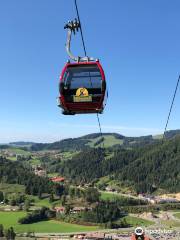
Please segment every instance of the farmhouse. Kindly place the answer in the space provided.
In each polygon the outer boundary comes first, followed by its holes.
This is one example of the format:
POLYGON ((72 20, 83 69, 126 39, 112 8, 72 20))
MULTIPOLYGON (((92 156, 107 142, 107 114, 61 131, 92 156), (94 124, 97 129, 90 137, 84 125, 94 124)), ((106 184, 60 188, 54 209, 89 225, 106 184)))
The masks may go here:
POLYGON ((50 178, 51 181, 57 183, 64 182, 65 180, 65 178, 63 177, 54 177, 50 178))
POLYGON ((39 166, 37 166, 34 171, 35 175, 42 177, 46 177, 47 173, 46 170, 39 166))
POLYGON ((53 208, 57 211, 55 212, 58 213, 64 214, 65 210, 65 208, 63 207, 57 207, 53 208))
POLYGON ((90 211, 93 209, 90 207, 74 207, 71 211, 71 213, 79 213, 85 211, 90 211))
POLYGON ((84 239, 87 240, 104 240, 105 238, 105 233, 99 233, 101 232, 97 233, 89 233, 85 235, 84 239))
POLYGON ((105 238, 105 233, 91 232, 93 233, 82 234, 74 235, 73 239, 74 237, 74 239, 83 240, 104 240, 105 238))

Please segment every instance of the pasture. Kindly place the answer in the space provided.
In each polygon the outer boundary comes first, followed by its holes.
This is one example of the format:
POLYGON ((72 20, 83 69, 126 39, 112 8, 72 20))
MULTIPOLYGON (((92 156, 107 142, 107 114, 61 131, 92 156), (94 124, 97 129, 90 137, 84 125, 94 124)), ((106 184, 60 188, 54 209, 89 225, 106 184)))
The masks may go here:
POLYGON ((97 230, 100 228, 97 226, 86 226, 68 223, 56 221, 54 220, 43 221, 31 224, 20 224, 18 223, 18 219, 25 216, 28 213, 24 212, 0 212, 0 224, 3 224, 4 228, 6 229, 10 227, 13 227, 16 232, 21 233, 27 232, 46 233, 55 233, 74 232, 93 231, 97 230))

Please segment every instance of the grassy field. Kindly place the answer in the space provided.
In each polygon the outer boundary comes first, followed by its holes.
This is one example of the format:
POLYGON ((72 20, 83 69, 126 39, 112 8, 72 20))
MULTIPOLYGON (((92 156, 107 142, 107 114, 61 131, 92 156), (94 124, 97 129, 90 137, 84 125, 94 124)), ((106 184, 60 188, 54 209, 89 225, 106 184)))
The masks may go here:
POLYGON ((34 157, 32 157, 32 158, 29 162, 31 165, 36 166, 41 164, 41 161, 38 159, 34 157))
POLYGON ((152 221, 146 220, 141 218, 130 216, 126 216, 121 219, 125 219, 127 223, 128 223, 132 226, 135 227, 140 226, 147 227, 154 224, 154 222, 152 221))
POLYGON ((12 184, 0 183, 0 191, 1 191, 8 194, 15 193, 24 193, 25 191, 25 187, 22 185, 16 184, 12 184))
POLYGON ((51 204, 51 202, 49 202, 49 197, 48 197, 41 199, 40 199, 36 196, 29 195, 29 198, 33 200, 34 200, 33 206, 34 205, 36 207, 42 207, 42 206, 50 208, 53 206, 51 205, 60 206, 61 206, 61 200, 56 196, 54 196, 54 200, 51 204))
POLYGON ((51 207, 51 203, 49 202, 49 198, 40 199, 37 197, 32 198, 35 200, 34 205, 38 207, 42 207, 43 206, 47 207, 51 207))
POLYGON ((55 177, 59 176, 59 173, 50 173, 49 172, 48 177, 55 177))
MULTIPOLYGON (((123 141, 124 140, 118 139, 117 140, 114 136, 108 135, 110 136, 103 136, 104 140, 104 146, 106 147, 110 147, 117 144, 122 145, 123 141)), ((90 139, 91 142, 86 145, 89 145, 90 147, 94 147, 94 145, 95 143, 101 139, 101 137, 98 137, 94 139, 90 139)), ((99 144, 96 146, 95 147, 98 147, 102 144, 99 144)))
POLYGON ((110 192, 100 191, 101 195, 100 198, 103 200, 113 200, 120 199, 129 198, 133 198, 137 199, 138 198, 134 196, 130 196, 127 194, 122 195, 124 194, 122 193, 116 193, 110 192))
POLYGON ((24 150, 19 148, 13 147, 12 148, 8 148, 8 151, 12 153, 17 154, 30 155, 30 152, 24 150))
POLYGON ((160 135, 156 135, 152 136, 153 139, 158 140, 163 138, 163 134, 158 134, 160 135))
POLYGON ((18 219, 26 215, 26 213, 24 212, 0 212, 0 224, 3 224, 4 228, 8 228, 12 226, 15 230, 15 231, 20 233, 25 232, 47 233, 54 233, 73 232, 92 231, 99 229, 99 227, 95 226, 84 226, 75 224, 71 224, 57 221, 53 220, 43 221, 37 223, 29 224, 18 224, 18 219))
POLYGON ((68 152, 67 150, 67 152, 63 152, 61 153, 62 157, 62 158, 64 161, 70 159, 79 153, 81 151, 72 151, 74 152, 70 151, 68 152))
MULTIPOLYGON (((16 184, 12 184, 0 183, 0 191, 1 191, 9 195, 14 194, 12 195, 17 194, 25 194, 25 187, 22 185, 16 184)), ((45 206, 46 207, 52 207, 52 205, 49 201, 49 199, 48 197, 43 199, 39 199, 37 196, 27 195, 26 195, 28 198, 34 200, 34 206, 39 207, 45 206)), ((52 203, 59 206, 61 202, 58 198, 57 200, 52 203)), ((2 207, 5 205, 1 205, 2 207)))
POLYGON ((175 216, 175 217, 180 219, 180 212, 173 215, 175 216))
POLYGON ((162 224, 168 227, 169 228, 175 228, 173 227, 178 228, 180 228, 180 222, 179 221, 171 220, 166 220, 168 221, 162 220, 162 224))
POLYGON ((8 159, 12 161, 16 161, 17 159, 17 157, 8 157, 8 159))
POLYGON ((102 192, 101 190, 101 194, 100 198, 103 200, 112 200, 117 199, 122 197, 120 196, 116 193, 102 192))

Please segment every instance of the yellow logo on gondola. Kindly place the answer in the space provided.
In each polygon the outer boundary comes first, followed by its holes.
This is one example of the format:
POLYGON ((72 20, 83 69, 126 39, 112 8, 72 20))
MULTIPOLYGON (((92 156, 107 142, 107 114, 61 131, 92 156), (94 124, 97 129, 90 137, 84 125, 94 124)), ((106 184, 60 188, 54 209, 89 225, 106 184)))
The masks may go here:
POLYGON ((85 88, 78 88, 76 92, 76 94, 73 98, 75 103, 76 102, 92 102, 92 96, 90 96, 87 89, 85 88))
POLYGON ((77 88, 76 95, 76 96, 81 97, 85 97, 89 96, 88 90, 85 88, 79 88, 78 90, 77 88))

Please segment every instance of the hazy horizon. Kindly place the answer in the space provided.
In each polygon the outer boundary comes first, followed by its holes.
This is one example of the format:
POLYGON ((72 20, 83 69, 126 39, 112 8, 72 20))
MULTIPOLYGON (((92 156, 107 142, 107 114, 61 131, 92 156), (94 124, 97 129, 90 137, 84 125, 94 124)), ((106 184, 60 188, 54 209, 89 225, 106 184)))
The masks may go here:
MULTIPOLYGON (((74 135, 74 137, 71 133, 69 136, 65 137, 56 137, 52 136, 46 139, 43 137, 32 136, 32 138, 28 138, 24 137, 16 139, 18 138, 15 137, 8 137, 6 138, 10 140, 1 141, 0 139, 0 144, 8 144, 12 142, 26 142, 45 143, 51 143, 65 139, 70 138, 76 138, 81 137, 86 135, 95 133, 99 133, 99 131, 93 131, 91 132, 85 132, 81 134, 77 135, 74 135)), ((125 126, 124 128, 124 132, 123 129, 120 133, 120 131, 110 130, 103 131, 103 133, 116 133, 122 135, 126 137, 135 137, 146 136, 150 135, 154 136, 163 134, 163 129, 162 131, 154 129, 147 129, 133 128, 129 129, 132 130, 129 132, 141 130, 145 133, 143 134, 128 134, 128 129, 125 130, 125 126), (149 131, 152 130, 152 132, 149 131)), ((105 127, 104 125, 104 129, 106 129, 109 127, 105 127)), ((174 130, 178 130, 176 129, 171 129, 174 130)), ((116 129, 115 127, 114 129, 116 129)), ((48 137, 47 135, 46 137, 48 137)))

